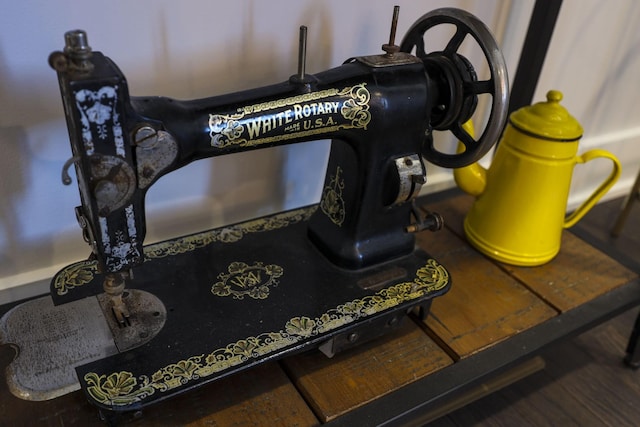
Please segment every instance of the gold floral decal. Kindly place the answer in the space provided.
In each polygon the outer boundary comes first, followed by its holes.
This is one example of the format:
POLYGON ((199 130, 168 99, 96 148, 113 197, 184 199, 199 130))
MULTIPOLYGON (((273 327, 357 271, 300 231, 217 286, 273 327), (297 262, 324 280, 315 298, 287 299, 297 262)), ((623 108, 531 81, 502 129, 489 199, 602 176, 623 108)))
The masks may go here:
POLYGON ((237 299, 243 299, 245 295, 255 299, 266 299, 269 294, 270 286, 277 286, 278 282, 277 278, 281 277, 283 273, 283 268, 274 264, 265 265, 259 261, 251 266, 242 262, 233 262, 228 267, 228 274, 221 272, 218 276, 219 281, 212 286, 211 291, 214 295, 221 296, 227 296, 232 295, 237 299))
POLYGON ((352 87, 349 93, 351 98, 344 103, 341 109, 341 114, 346 118, 352 121, 352 127, 359 128, 366 128, 371 119, 371 114, 369 110, 370 93, 362 84, 352 87))
POLYGON ((211 146, 220 149, 232 146, 249 147, 291 139, 332 132, 342 129, 357 128, 366 129, 371 119, 369 103, 371 96, 365 82, 339 90, 330 89, 238 108, 236 114, 210 114, 208 124, 211 146), (321 124, 306 127, 300 126, 304 119, 327 117, 319 120, 321 124), (312 105, 318 109, 305 111, 303 116, 295 112, 312 105), (331 114, 338 113, 338 105, 340 114, 330 119, 331 114), (324 105, 329 104, 329 108, 319 108, 320 104, 324 105), (345 122, 339 123, 337 120, 340 115, 345 122), (327 102, 310 103, 323 100, 327 102), (272 136, 262 136, 269 133, 272 136), (261 125, 264 130, 260 131, 261 125))
POLYGON ((232 143, 242 135, 245 129, 243 125, 238 121, 244 117, 244 113, 240 113, 232 115, 210 115, 209 124, 211 140, 211 145, 215 147, 223 147, 232 143))
POLYGON ((342 196, 344 185, 344 181, 341 177, 342 170, 338 165, 335 175, 330 176, 330 183, 324 188, 320 203, 321 211, 326 214, 332 222, 338 226, 341 226, 345 218, 345 203, 342 196))
POLYGON ((292 345, 316 335, 331 331, 355 321, 442 289, 449 283, 449 273, 433 259, 428 259, 427 264, 416 271, 416 277, 411 281, 400 283, 381 290, 372 295, 343 304, 313 319, 305 316, 295 317, 288 320, 281 331, 264 333, 254 337, 249 337, 227 345, 208 354, 197 355, 162 368, 150 376, 142 375, 135 377, 132 372, 122 371, 106 375, 101 375, 91 372, 84 375, 88 393, 96 402, 113 406, 126 406, 143 400, 156 392, 165 392, 187 384, 191 381, 206 377, 292 345))
POLYGON ((122 371, 108 375, 99 375, 92 373, 86 374, 84 378, 87 383, 87 390, 94 400, 113 406, 129 405, 132 401, 137 401, 141 400, 155 392, 154 388, 149 386, 149 381, 145 378, 141 378, 141 383, 129 372, 122 371))
POLYGON ((91 282, 95 274, 98 270, 98 265, 97 261, 82 261, 68 266, 57 275, 54 280, 54 287, 58 295, 64 295, 73 289, 91 282))

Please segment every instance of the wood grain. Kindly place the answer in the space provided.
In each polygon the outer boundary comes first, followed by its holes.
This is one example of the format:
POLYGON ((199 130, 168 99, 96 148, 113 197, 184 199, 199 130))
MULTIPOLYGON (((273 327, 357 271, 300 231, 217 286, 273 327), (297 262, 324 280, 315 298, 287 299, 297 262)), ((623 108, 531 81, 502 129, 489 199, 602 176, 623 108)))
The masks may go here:
MULTIPOLYGON (((511 386, 444 417, 429 425, 435 427, 468 426, 472 425, 495 426, 557 425, 566 426, 601 426, 640 425, 640 415, 637 404, 640 400, 640 371, 630 369, 622 363, 628 339, 638 312, 637 307, 590 331, 570 341, 564 341, 542 353, 548 368, 511 386)), ((589 242, 595 244, 608 254, 637 269, 640 264, 640 216, 630 217, 621 236, 614 240, 608 235, 613 220, 619 212, 621 199, 600 203, 577 224, 578 231, 595 238, 589 242)))
POLYGON ((637 403, 640 399, 640 372, 629 369, 621 361, 633 321, 638 313, 636 309, 621 315, 573 340, 561 343, 542 353, 546 363, 545 370, 534 374, 514 384, 428 425, 435 427, 468 426, 472 425, 493 426, 611 426, 640 426, 640 412, 637 403))
MULTIPOLYGON (((592 246, 565 230, 562 236, 561 248, 559 254, 547 264, 535 267, 519 267, 501 263, 497 263, 501 268, 521 282, 560 312, 565 312, 595 298, 636 278, 637 274, 592 246)), ((446 219, 447 227, 464 240, 463 221, 474 200, 472 196, 462 195, 436 204, 430 208, 441 213, 446 219)))
POLYGON ((559 254, 550 262, 542 266, 530 268, 501 265, 505 270, 523 282, 531 289, 560 311, 565 312, 623 285, 636 278, 637 274, 623 266, 616 261, 597 250, 569 232, 565 231, 562 238, 562 245, 559 254))
POLYGON ((411 320, 407 320, 396 333, 328 359, 318 352, 310 352, 286 359, 283 362, 290 375, 321 421, 325 422, 335 418, 342 414, 451 364, 451 358, 441 349, 411 320))
POLYGON ((522 331, 537 325, 556 315, 557 311, 550 307, 517 280, 510 276, 446 228, 435 233, 421 233, 418 238, 420 246, 449 270, 452 280, 451 290, 443 296, 435 299, 428 317, 425 323, 432 336, 451 349, 455 358, 464 358, 522 331))

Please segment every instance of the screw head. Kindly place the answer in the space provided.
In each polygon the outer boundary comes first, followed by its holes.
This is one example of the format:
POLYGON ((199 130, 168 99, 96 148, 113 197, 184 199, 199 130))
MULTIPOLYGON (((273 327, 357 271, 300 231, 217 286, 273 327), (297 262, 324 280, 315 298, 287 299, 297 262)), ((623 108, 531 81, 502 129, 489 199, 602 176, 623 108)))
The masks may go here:
POLYGON ((155 145, 158 139, 157 131, 153 127, 149 126, 142 126, 135 131, 134 138, 134 143, 144 148, 149 148, 155 145))

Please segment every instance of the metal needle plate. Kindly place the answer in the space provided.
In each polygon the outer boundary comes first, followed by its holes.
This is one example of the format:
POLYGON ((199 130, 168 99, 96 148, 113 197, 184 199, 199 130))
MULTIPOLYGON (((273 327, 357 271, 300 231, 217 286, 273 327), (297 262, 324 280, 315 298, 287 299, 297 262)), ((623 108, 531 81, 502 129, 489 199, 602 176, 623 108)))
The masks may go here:
POLYGON ((113 331, 109 323, 115 324, 106 308, 110 308, 100 296, 87 298, 54 307, 50 295, 26 302, 8 311, 0 320, 0 344, 9 345, 16 350, 16 357, 6 368, 6 376, 10 392, 23 399, 37 401, 51 399, 80 389, 75 367, 139 346, 152 339, 162 327, 166 318, 164 306, 155 296, 143 291, 129 290, 129 298, 133 303, 132 310, 135 314, 134 326, 113 331), (146 324, 139 320, 149 320, 146 324))

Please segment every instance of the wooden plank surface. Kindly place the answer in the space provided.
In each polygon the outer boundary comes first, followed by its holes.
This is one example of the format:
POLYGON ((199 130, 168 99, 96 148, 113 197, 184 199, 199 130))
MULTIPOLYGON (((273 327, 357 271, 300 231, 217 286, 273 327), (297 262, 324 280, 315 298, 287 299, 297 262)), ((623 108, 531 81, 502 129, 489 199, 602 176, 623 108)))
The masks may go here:
POLYGON ((515 277, 524 282, 527 286, 560 311, 565 312, 627 283, 638 275, 569 232, 565 231, 562 238, 562 245, 559 254, 551 261, 545 265, 533 268, 519 267, 506 265, 501 266, 515 277))
POLYGON ((557 315, 557 311, 550 307, 519 282, 472 248, 464 241, 447 229, 431 233, 422 233, 417 237, 420 246, 449 270, 452 280, 452 285, 449 293, 435 299, 425 323, 431 335, 454 352, 456 358, 464 358, 557 315))
POLYGON ((320 424, 312 412, 278 364, 273 362, 249 370, 196 390, 178 398, 167 406, 162 406, 160 412, 151 407, 136 426, 154 426, 158 424, 188 426, 231 426, 235 427, 266 426, 310 426, 320 424))
MULTIPOLYGON (((597 297, 636 278, 638 275, 566 230, 563 232, 560 252, 553 260, 544 265, 536 267, 519 267, 501 263, 497 263, 501 268, 521 282, 560 312, 565 312, 597 297)), ((461 195, 438 203, 429 207, 445 216, 447 227, 460 237, 464 239, 463 223, 464 217, 472 205, 474 198, 467 195, 461 195)))
POLYGON ((640 407, 637 403, 640 399, 640 371, 630 369, 621 362, 630 332, 639 310, 634 309, 572 340, 565 341, 548 349, 541 354, 547 364, 545 369, 508 387, 432 423, 430 427, 492 426, 497 427, 526 426, 596 426, 611 427, 640 425, 640 407))
MULTIPOLYGON (((546 369, 449 415, 429 425, 435 427, 456 427, 476 425, 489 426, 554 425, 563 426, 640 426, 640 415, 638 403, 640 399, 640 371, 630 369, 622 363, 631 330, 638 314, 637 307, 571 340, 566 340, 545 350, 542 354, 547 364, 546 369)), ((622 199, 616 199, 599 204, 591 211, 571 230, 598 237, 591 241, 618 260, 622 253, 630 262, 628 266, 636 265, 636 271, 640 272, 640 211, 639 203, 636 217, 630 217, 625 227, 625 233, 615 240, 608 236, 612 223, 619 211, 622 199)))
POLYGON ((283 363, 293 380, 314 410, 317 416, 324 422, 335 418, 342 414, 451 364, 453 360, 440 348, 409 318, 395 334, 377 340, 329 359, 318 352, 310 352, 285 359, 283 363))
MULTIPOLYGON (((277 363, 270 363, 230 377, 153 406, 144 411, 141 417, 125 423, 129 426, 218 426, 246 427, 259 425, 272 426, 312 426, 320 423, 277 363)), ((41 402, 30 402, 19 399, 11 395, 2 376, 0 380, 0 426, 106 426, 99 418, 97 409, 88 403, 82 392, 75 392, 52 400, 41 402)), ((0 366, 4 367, 10 356, 8 351, 3 351, 0 366)))

